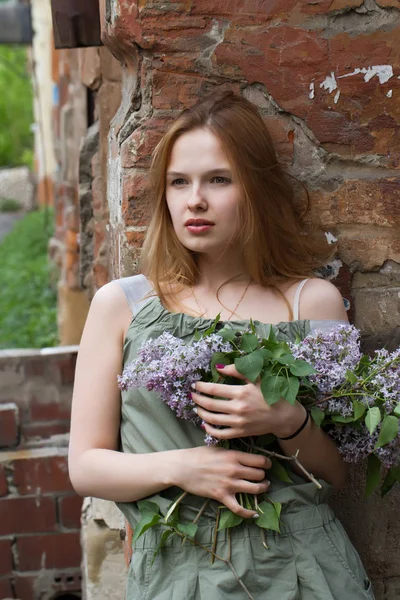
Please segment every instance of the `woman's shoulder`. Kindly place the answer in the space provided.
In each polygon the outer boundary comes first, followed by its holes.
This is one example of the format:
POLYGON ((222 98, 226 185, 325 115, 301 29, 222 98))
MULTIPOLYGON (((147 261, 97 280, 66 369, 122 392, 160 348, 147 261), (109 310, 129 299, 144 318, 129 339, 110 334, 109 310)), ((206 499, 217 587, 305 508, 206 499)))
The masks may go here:
POLYGON ((340 291, 334 284, 327 280, 316 277, 312 277, 304 284, 301 292, 300 313, 302 319, 323 320, 348 320, 343 298, 340 291))

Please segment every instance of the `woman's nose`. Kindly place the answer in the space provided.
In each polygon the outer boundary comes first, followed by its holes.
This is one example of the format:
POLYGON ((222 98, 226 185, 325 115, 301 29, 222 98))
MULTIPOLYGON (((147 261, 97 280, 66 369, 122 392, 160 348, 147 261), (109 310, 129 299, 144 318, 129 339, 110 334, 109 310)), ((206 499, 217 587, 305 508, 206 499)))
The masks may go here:
POLYGON ((188 207, 192 209, 199 209, 197 208, 206 209, 207 207, 207 202, 206 197, 204 191, 200 185, 193 185, 190 191, 190 194, 188 200, 188 207))

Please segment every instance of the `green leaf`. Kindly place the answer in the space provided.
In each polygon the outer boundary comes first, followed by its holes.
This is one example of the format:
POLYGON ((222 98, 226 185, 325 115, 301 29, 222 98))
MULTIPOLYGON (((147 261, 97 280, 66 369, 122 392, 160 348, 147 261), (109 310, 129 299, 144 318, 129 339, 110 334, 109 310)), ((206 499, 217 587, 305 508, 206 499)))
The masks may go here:
POLYGON ((230 528, 237 526, 243 522, 243 518, 226 508, 221 510, 218 531, 225 529, 230 528))
POLYGON ((280 463, 278 459, 272 458, 271 461, 272 465, 268 470, 268 474, 277 479, 281 481, 289 483, 293 483, 293 481, 290 477, 285 467, 280 463))
POLYGON ((299 389, 299 380, 295 377, 290 377, 285 379, 285 383, 281 389, 282 397, 286 399, 290 404, 294 405, 296 401, 297 396, 299 389))
POLYGON ((151 567, 152 566, 156 558, 159 553, 161 548, 165 546, 168 539, 174 532, 172 529, 168 529, 163 532, 161 536, 160 540, 154 551, 151 563, 151 567))
POLYGON ((265 434, 257 437, 255 441, 256 445, 260 447, 264 448, 269 445, 276 442, 276 438, 277 437, 272 434, 265 434))
POLYGON ((365 413, 367 409, 367 406, 363 403, 356 400, 355 399, 352 403, 354 414, 354 420, 357 420, 362 417, 365 413))
POLYGON ((373 454, 368 456, 367 471, 367 476, 365 492, 365 496, 369 497, 377 487, 379 485, 380 481, 381 462, 377 456, 373 454))
POLYGON ((271 324, 267 324, 265 328, 266 331, 265 338, 262 339, 263 343, 265 343, 270 341, 274 342, 276 341, 276 337, 274 329, 272 325, 271 324))
POLYGON ((284 365, 291 365, 295 363, 296 361, 296 359, 290 354, 286 354, 276 358, 276 362, 277 362, 284 365))
POLYGON ((367 414, 365 418, 365 423, 371 435, 375 430, 381 420, 381 415, 380 411, 378 407, 373 407, 368 409, 367 414))
POLYGON ((231 359, 224 353, 220 352, 216 352, 212 355, 211 360, 211 364, 212 380, 215 382, 221 379, 222 375, 222 374, 217 371, 215 366, 217 365, 215 364, 222 364, 227 365, 232 363, 231 359))
POLYGON ((237 370, 248 379, 252 382, 255 383, 261 372, 263 367, 264 360, 261 351, 257 350, 242 357, 235 359, 234 363, 237 370))
POLYGON ((352 416, 332 415, 331 418, 332 421, 338 423, 350 423, 354 421, 354 417, 352 416))
POLYGON ((294 375, 300 377, 304 377, 312 374, 316 372, 315 370, 310 364, 303 360, 296 360, 296 362, 290 366, 290 372, 294 375))
POLYGON ((258 527, 275 531, 280 532, 280 526, 279 524, 281 508, 281 503, 272 501, 268 502, 264 501, 259 504, 259 518, 255 520, 255 523, 258 527))
POLYGON ((311 416, 313 420, 318 427, 320 427, 325 417, 325 414, 323 410, 316 406, 312 406, 314 407, 311 407, 311 416))
POLYGON ((194 539, 198 527, 197 524, 191 523, 185 525, 180 523, 178 523, 176 527, 178 531, 179 531, 189 538, 194 539))
POLYGON ((367 355, 363 355, 360 360, 357 366, 356 371, 358 375, 363 375, 364 373, 367 374, 371 361, 370 357, 367 355))
POLYGON ((375 445, 375 449, 379 448, 387 444, 397 437, 399 428, 399 419, 392 415, 386 415, 383 420, 380 432, 377 441, 375 445))
POLYGON ((349 370, 346 370, 345 379, 347 381, 352 384, 356 384, 358 382, 358 378, 353 371, 349 370))
POLYGON ((393 411, 393 413, 396 417, 400 417, 400 403, 398 404, 397 404, 393 411))
POLYGON ((140 511, 142 516, 146 513, 156 514, 160 514, 160 509, 158 505, 154 502, 152 502, 148 500, 140 500, 136 503, 140 511))
POLYGON ((245 333, 242 337, 240 347, 240 349, 247 353, 250 353, 257 349, 259 344, 257 336, 253 334, 247 333, 245 333))
POLYGON ((206 337, 214 333, 216 329, 216 327, 220 320, 221 316, 221 314, 219 313, 214 320, 212 324, 202 335, 202 337, 206 337))
POLYGON ((218 335, 225 341, 229 341, 229 342, 234 340, 236 336, 235 331, 230 327, 224 326, 226 327, 224 327, 218 331, 218 335))
POLYGON ((261 390, 264 398, 269 405, 271 405, 279 401, 282 396, 282 389, 286 384, 286 380, 284 377, 267 374, 268 375, 263 376, 261 382, 261 390))
POLYGON ((284 342, 279 342, 275 344, 275 348, 273 349, 272 350, 272 356, 275 360, 281 357, 290 353, 290 349, 288 345, 284 342))
POLYGON ((260 351, 264 359, 265 363, 269 362, 268 361, 272 356, 272 352, 266 348, 261 348, 260 351))
POLYGON ((150 528, 158 524, 161 518, 161 516, 157 514, 153 513, 146 513, 144 517, 137 523, 134 529, 134 534, 132 539, 132 543, 136 542, 138 538, 146 532, 150 528))

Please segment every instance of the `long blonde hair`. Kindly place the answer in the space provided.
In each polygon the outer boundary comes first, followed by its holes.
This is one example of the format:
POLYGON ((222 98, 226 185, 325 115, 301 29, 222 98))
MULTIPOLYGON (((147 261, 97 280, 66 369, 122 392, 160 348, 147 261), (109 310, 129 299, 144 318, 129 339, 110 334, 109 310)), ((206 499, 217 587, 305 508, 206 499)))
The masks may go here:
POLYGON ((182 285, 195 285, 198 273, 195 254, 182 245, 174 231, 166 200, 166 175, 173 145, 181 135, 197 128, 207 128, 218 138, 229 160, 233 173, 242 190, 242 201, 239 207, 239 218, 242 225, 238 241, 241 247, 249 276, 259 285, 276 287, 277 283, 290 279, 300 279, 311 275, 314 270, 324 264, 332 253, 332 247, 327 244, 325 238, 318 240, 305 232, 298 211, 295 207, 293 190, 277 159, 270 135, 264 122, 254 105, 246 99, 231 92, 220 92, 212 95, 181 113, 155 148, 150 173, 152 216, 141 254, 142 271, 153 283, 156 293, 164 304, 169 307, 167 290, 178 283, 182 285))

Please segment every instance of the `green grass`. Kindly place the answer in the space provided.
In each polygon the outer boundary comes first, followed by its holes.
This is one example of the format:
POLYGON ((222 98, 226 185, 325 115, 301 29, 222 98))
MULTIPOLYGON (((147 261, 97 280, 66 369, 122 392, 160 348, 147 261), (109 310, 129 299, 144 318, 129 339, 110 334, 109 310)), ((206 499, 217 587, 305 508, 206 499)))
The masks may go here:
POLYGON ((42 210, 29 213, 14 225, 13 230, 5 236, 0 244, 0 349, 13 348, 40 348, 58 345, 56 318, 57 314, 56 301, 56 290, 51 287, 51 269, 47 256, 47 244, 52 232, 53 214, 42 210))
POLYGON ((17 201, 15 199, 9 198, 0 198, 0 212, 4 213, 5 212, 17 212, 21 210, 21 204, 17 201))

